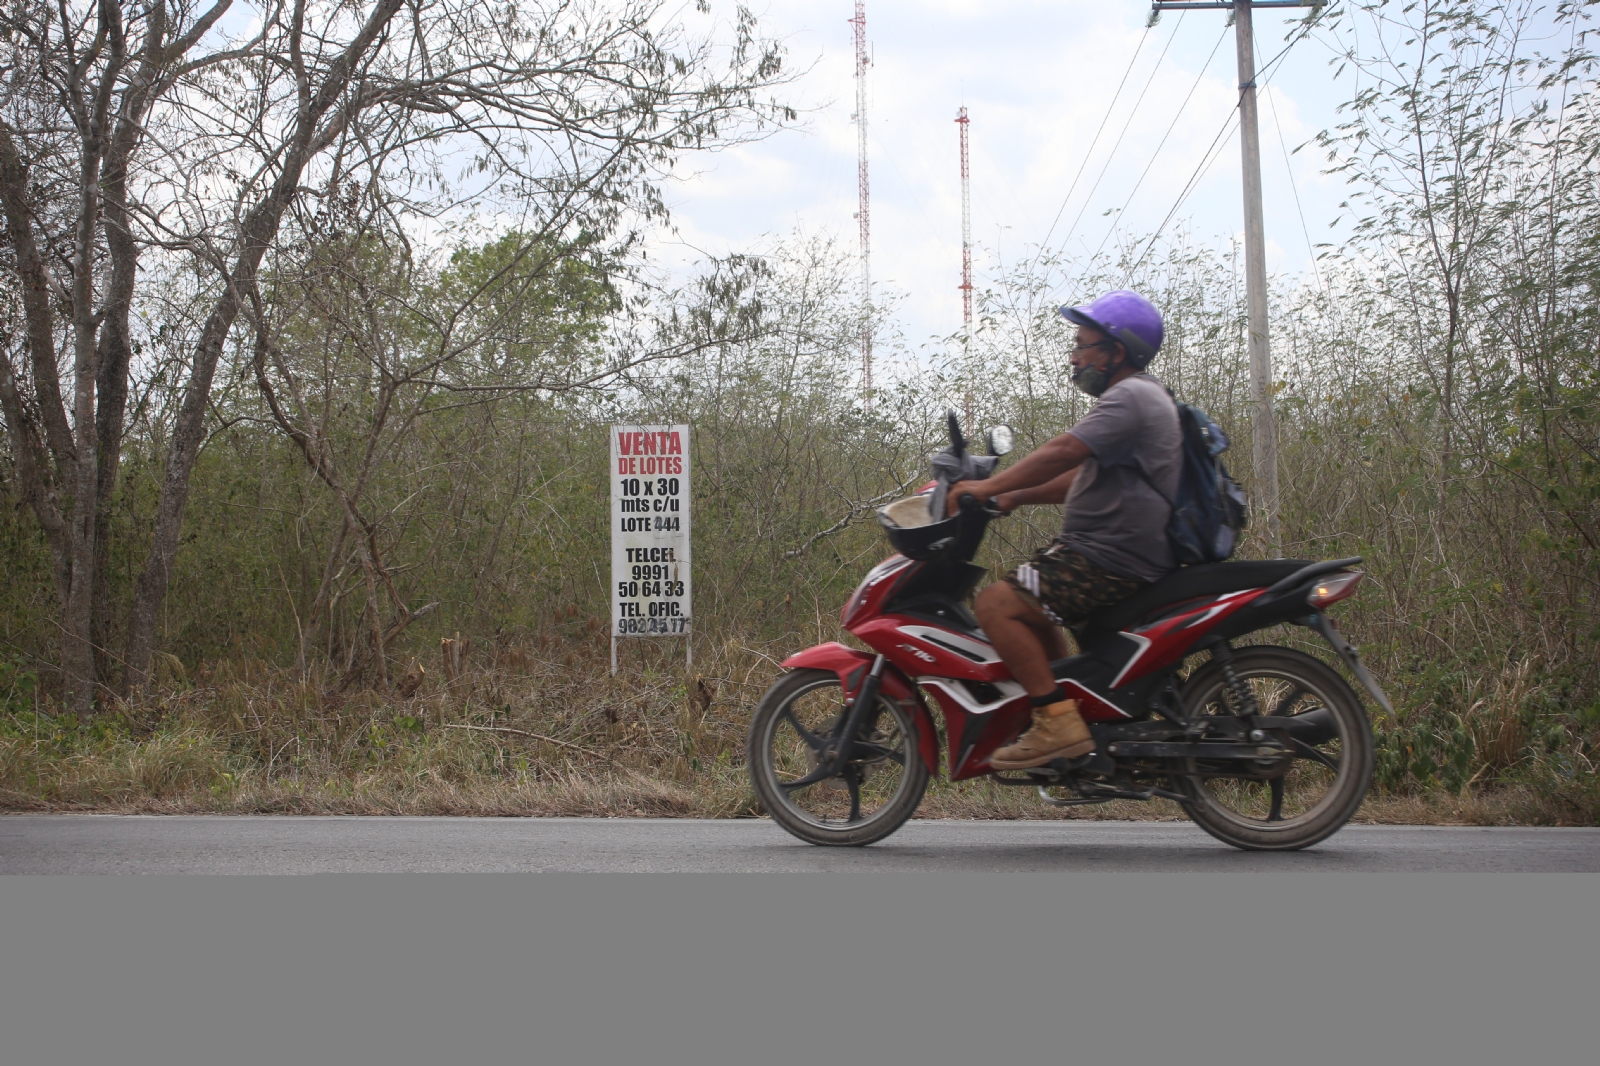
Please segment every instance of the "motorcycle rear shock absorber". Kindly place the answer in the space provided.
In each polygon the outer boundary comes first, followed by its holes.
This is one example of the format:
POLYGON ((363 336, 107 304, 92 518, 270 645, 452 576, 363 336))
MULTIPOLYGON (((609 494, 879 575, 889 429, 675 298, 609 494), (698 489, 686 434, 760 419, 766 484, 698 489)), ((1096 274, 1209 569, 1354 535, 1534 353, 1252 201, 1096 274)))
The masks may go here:
POLYGON ((1252 691, 1235 670, 1231 648, 1227 641, 1221 640, 1209 647, 1211 656, 1221 667, 1229 694, 1234 704, 1234 713, 1242 717, 1253 717, 1259 715, 1259 705, 1252 691))

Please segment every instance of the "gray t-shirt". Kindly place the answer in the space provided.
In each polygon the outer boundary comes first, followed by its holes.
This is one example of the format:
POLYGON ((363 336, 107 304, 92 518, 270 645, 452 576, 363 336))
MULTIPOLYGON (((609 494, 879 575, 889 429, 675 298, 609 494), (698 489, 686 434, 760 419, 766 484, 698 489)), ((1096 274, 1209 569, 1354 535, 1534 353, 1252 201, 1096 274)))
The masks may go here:
POLYGON ((1066 500, 1063 529, 1058 541, 1118 575, 1153 582, 1176 567, 1166 531, 1181 472, 1181 433, 1175 403, 1163 385, 1149 373, 1142 373, 1108 388, 1094 408, 1068 431, 1089 447, 1093 456, 1084 462, 1066 500))

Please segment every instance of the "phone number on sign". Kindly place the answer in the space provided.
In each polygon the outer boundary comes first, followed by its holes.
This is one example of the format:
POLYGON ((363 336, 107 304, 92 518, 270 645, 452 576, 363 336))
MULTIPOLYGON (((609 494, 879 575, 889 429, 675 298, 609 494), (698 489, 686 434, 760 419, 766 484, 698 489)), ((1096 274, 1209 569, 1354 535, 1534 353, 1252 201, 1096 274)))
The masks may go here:
POLYGON ((617 582, 618 598, 639 598, 682 597, 685 593, 685 583, 681 581, 647 581, 617 582))
POLYGON ((662 635, 683 634, 689 632, 690 618, 624 618, 617 621, 617 635, 662 635))

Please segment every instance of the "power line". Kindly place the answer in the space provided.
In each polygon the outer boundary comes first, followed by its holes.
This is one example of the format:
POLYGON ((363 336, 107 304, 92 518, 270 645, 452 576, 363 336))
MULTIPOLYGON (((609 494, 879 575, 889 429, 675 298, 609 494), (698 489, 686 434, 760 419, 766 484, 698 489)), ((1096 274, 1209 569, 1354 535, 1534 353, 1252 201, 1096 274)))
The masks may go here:
POLYGON ((1279 64, 1293 47, 1310 34, 1315 25, 1314 21, 1305 24, 1298 35, 1292 38, 1279 53, 1262 65, 1258 79, 1264 82, 1270 79, 1275 65, 1279 64))
MULTIPOLYGON (((1139 106, 1155 81, 1155 77, 1162 68, 1162 63, 1171 47, 1178 36, 1178 31, 1184 22, 1183 16, 1178 16, 1178 23, 1173 28, 1173 34, 1166 39, 1166 45, 1161 54, 1155 58, 1155 66, 1150 68, 1150 76, 1144 83, 1144 87, 1139 92, 1139 98, 1133 101, 1133 110, 1128 111, 1128 117, 1122 124, 1122 133, 1117 133, 1117 142, 1110 147, 1110 152, 1106 156, 1106 165, 1101 166, 1101 172, 1094 179, 1094 183, 1083 199, 1083 206, 1078 207, 1078 212, 1072 221, 1072 226, 1067 227, 1067 236, 1061 238, 1061 245, 1064 249, 1078 227, 1078 222, 1083 221, 1083 211, 1088 210, 1088 206, 1099 188, 1099 182, 1106 180, 1106 171, 1110 169, 1110 164, 1117 156, 1117 151, 1122 145, 1123 138, 1128 137, 1128 129, 1133 123, 1134 115, 1139 115, 1139 106)), ((1083 156, 1083 165, 1078 166, 1078 170, 1082 174, 1083 166, 1088 165, 1088 151, 1083 156)), ((1050 237, 1056 227, 1050 226, 1050 234, 1045 234, 1045 244, 1050 243, 1050 237)), ((1066 208, 1066 202, 1062 202, 1062 208, 1066 208)), ((1093 150, 1093 143, 1089 150, 1093 150)))
MULTIPOLYGON (((1145 250, 1131 270, 1137 271, 1167 226, 1219 155, 1219 148, 1227 143, 1225 137, 1230 138, 1238 116, 1238 102, 1224 119, 1216 136, 1160 225, 1147 241, 1145 250)), ((1269 84, 1275 70, 1291 49, 1308 35, 1313 27, 1309 23, 1275 56, 1262 66, 1257 82, 1263 87, 1269 84)))
POLYGON ((1225 146, 1236 126, 1237 111, 1237 107, 1229 111, 1211 145, 1203 156, 1160 225, 1148 240, 1145 251, 1132 269, 1137 270, 1162 233, 1209 167, 1220 154, 1219 148, 1225 146))
POLYGON ((1121 80, 1088 148, 1082 156, 1079 168, 1041 245, 1047 245, 1081 176, 1105 126, 1108 121, 1149 34, 1150 27, 1147 26, 1139 41, 1121 80))
MULTIPOLYGON (((1124 204, 1117 212, 1118 219, 1130 205, 1181 117, 1208 70, 1228 31, 1226 26, 1216 41, 1206 61, 1176 113, 1124 204)), ((1093 256, 1099 255, 1116 226, 1117 219, 1114 219, 1093 256)))
POLYGON ((1331 293, 1323 280, 1318 264, 1316 251, 1309 235, 1309 230, 1294 178, 1287 148, 1273 99, 1269 93, 1267 100, 1279 141, 1287 175, 1311 261, 1312 268, 1319 287, 1325 295, 1331 297, 1331 293))

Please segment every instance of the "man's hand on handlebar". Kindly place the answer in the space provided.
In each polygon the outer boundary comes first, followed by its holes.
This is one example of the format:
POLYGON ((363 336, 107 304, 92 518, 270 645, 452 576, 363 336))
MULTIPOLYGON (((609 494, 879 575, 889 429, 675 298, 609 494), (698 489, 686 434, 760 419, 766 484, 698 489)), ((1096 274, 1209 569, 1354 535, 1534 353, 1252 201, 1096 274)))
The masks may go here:
POLYGON ((1000 513, 1009 513, 1017 507, 1027 504, 1063 502, 1082 463, 1093 454, 1087 445, 1069 432, 1053 438, 1009 468, 997 471, 985 479, 961 481, 951 485, 947 497, 947 516, 959 512, 961 496, 969 494, 980 500, 994 500, 990 505, 1000 513))
POLYGON ((1009 512, 1009 508, 1005 507, 987 491, 988 481, 960 481, 951 485, 946 498, 947 515, 954 515, 960 511, 962 498, 969 495, 979 500, 983 506, 995 513, 1004 514, 1009 512))

